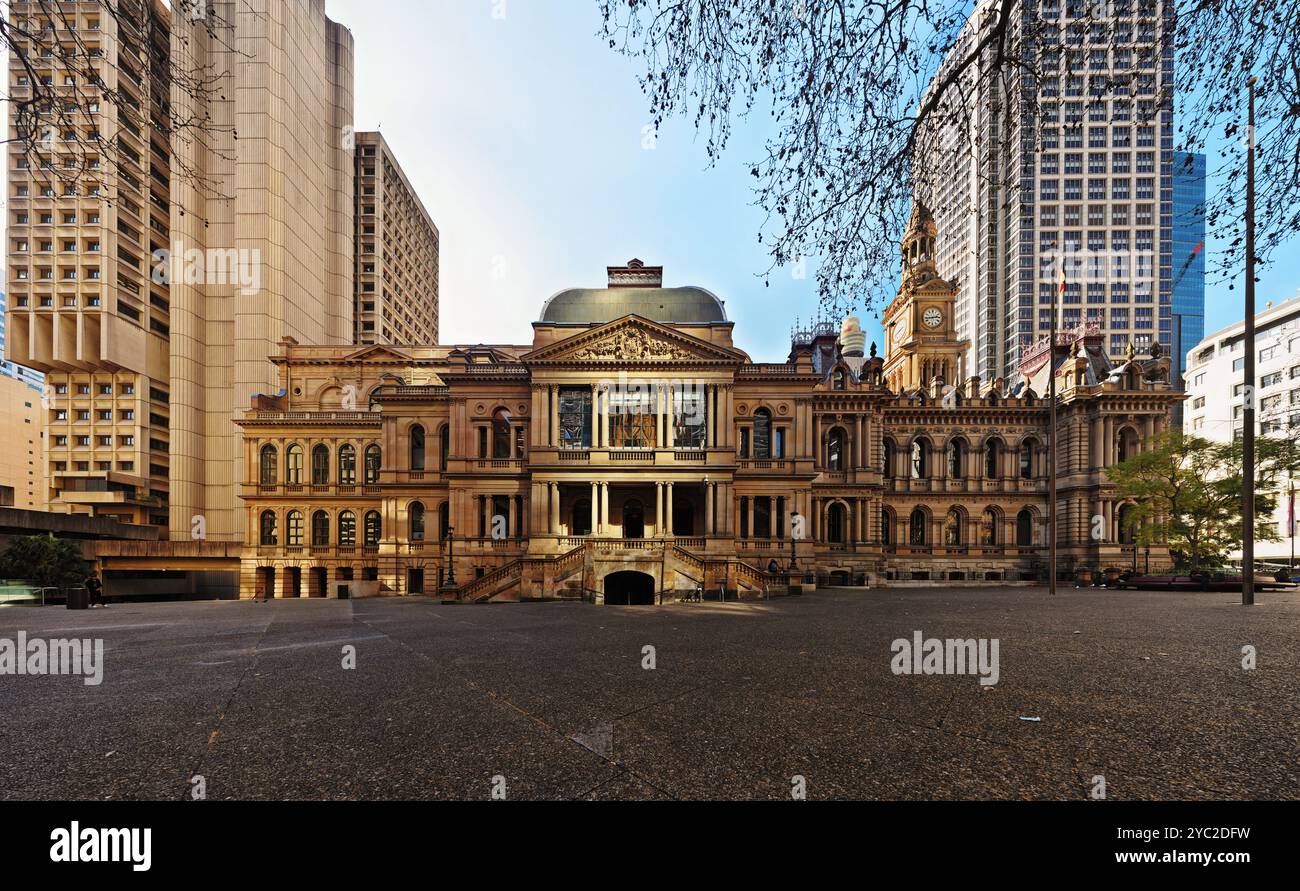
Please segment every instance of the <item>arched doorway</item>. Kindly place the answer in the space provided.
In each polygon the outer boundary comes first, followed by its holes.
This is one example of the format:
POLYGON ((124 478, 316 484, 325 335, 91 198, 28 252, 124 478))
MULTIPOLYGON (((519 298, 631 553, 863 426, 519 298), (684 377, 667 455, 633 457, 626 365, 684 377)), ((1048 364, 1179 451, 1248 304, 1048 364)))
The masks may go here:
POLYGON ((622 523, 623 535, 624 539, 640 539, 645 537, 644 518, 644 513, 641 501, 634 499, 630 499, 624 503, 622 523))
POLYGON ((611 573, 604 578, 604 601, 606 605, 653 605, 655 601, 655 582, 653 576, 646 573, 628 570, 611 573))
POLYGON ((829 506, 826 516, 827 523, 825 540, 830 543, 839 544, 846 544, 847 528, 847 514, 845 506, 839 502, 834 502, 829 506))

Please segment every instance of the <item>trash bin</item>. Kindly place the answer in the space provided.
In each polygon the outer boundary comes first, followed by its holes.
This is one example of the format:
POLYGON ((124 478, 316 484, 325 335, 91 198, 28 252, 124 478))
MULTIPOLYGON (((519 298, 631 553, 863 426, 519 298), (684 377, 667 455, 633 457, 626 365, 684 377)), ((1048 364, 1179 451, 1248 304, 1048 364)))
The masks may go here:
POLYGON ((84 610, 89 608, 89 591, 83 586, 67 589, 66 598, 66 608, 70 610, 84 610))

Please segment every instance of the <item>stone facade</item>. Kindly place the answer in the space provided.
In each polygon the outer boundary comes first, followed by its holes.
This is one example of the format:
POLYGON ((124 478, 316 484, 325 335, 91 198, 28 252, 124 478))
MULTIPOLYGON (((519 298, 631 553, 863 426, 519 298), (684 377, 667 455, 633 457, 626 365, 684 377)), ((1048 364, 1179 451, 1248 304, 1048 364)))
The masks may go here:
MULTIPOLYGON (((919 212, 904 243, 904 285, 884 318, 896 323, 882 358, 828 324, 795 333, 786 363, 756 363, 736 347, 720 301, 701 289, 663 289, 659 270, 634 262, 610 269, 609 289, 557 294, 535 324, 532 345, 320 347, 284 341, 274 359, 283 396, 258 397, 243 418, 246 539, 241 569, 241 596, 346 596, 434 594, 460 602, 561 598, 635 603, 692 592, 758 593, 785 584, 792 547, 800 570, 823 582, 878 585, 922 581, 1043 580, 1047 561, 1048 373, 1059 376, 1058 543, 1062 567, 1128 565, 1134 558, 1105 469, 1164 431, 1178 394, 1168 385, 1169 358, 1157 356, 1110 366, 1097 331, 1078 330, 1028 351, 1018 380, 944 382, 963 350, 951 327, 954 287, 933 274, 933 225, 919 212), (649 313, 619 313, 630 302, 649 313)), ((1169 564, 1165 548, 1152 548, 1151 567, 1169 564)))

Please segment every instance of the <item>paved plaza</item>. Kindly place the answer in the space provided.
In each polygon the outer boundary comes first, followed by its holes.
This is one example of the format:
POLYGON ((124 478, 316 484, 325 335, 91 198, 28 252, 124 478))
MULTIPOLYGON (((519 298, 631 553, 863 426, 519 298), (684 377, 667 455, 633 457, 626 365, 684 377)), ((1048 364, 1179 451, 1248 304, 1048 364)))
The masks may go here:
POLYGON ((190 796, 190 777, 203 776, 208 799, 486 799, 503 786, 508 799, 789 798, 799 776, 810 799, 1085 799, 1101 775, 1110 799, 1300 798, 1300 593, 1264 592, 1256 608, 1241 608, 1232 595, 1064 590, 1054 599, 1034 588, 831 590, 762 602, 619 608, 568 602, 447 607, 425 599, 131 604, 84 612, 32 607, 0 608, 0 638, 103 638, 103 681, 91 687, 75 676, 0 676, 0 799, 180 799, 190 796), (895 675, 891 641, 926 637, 999 640, 999 683, 982 687, 977 676, 895 675), (1258 667, 1244 671, 1242 647, 1254 646, 1258 667), (343 668, 348 646, 355 647, 355 669, 343 668))

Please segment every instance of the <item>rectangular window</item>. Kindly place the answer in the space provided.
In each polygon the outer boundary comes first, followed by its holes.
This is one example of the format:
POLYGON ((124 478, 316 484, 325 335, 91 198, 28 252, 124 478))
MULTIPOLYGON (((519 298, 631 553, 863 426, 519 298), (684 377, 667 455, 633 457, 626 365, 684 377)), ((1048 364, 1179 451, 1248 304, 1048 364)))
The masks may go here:
POLYGON ((633 387, 628 389, 612 388, 609 395, 609 443, 611 448, 653 448, 656 443, 656 420, 653 400, 649 389, 642 390, 633 387))
POLYGON ((673 446, 680 448, 704 448, 706 439, 707 407, 704 388, 691 385, 673 389, 673 446))
POLYGON ((561 388, 559 392, 559 409, 560 443, 563 448, 589 449, 592 443, 592 392, 589 388, 561 388))

